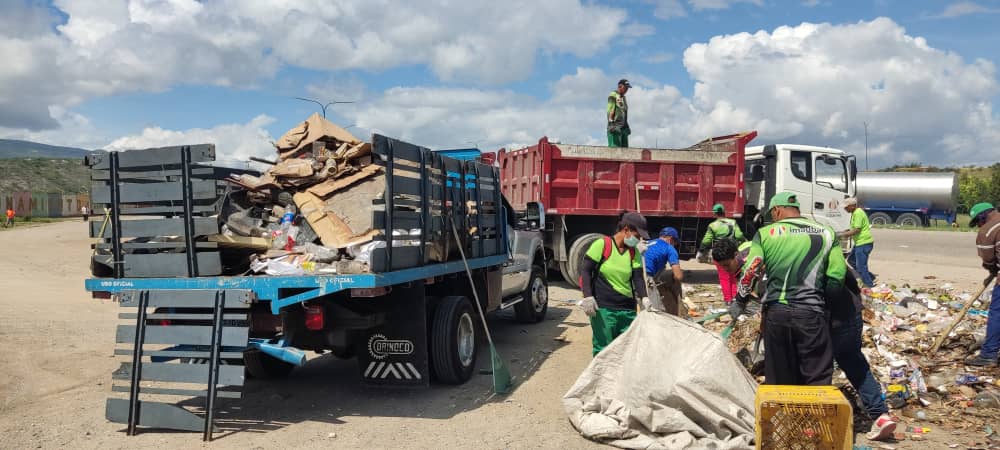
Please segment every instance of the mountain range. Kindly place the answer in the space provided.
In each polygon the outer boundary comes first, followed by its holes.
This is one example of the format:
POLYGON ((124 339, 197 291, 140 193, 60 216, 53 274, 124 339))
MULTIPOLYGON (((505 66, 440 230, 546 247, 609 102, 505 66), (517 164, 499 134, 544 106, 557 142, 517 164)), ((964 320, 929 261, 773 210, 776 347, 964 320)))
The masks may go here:
POLYGON ((71 147, 51 145, 28 141, 9 139, 0 139, 0 159, 21 158, 83 158, 91 151, 86 149, 71 147))

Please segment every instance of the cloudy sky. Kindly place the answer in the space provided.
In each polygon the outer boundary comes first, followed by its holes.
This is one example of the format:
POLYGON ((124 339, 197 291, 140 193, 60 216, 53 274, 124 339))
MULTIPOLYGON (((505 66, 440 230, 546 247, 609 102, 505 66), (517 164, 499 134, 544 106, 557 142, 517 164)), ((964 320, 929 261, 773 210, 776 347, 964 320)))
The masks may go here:
POLYGON ((1000 62, 1000 1, 893 0, 855 1, 811 0, 460 0, 51 0, 3 0, 0 9, 0 137, 93 148, 123 149, 183 143, 214 142, 227 159, 272 154, 269 142, 319 108, 296 97, 357 102, 330 107, 329 118, 363 136, 375 131, 434 148, 478 146, 489 150, 532 143, 542 136, 574 143, 605 143, 603 103, 619 78, 628 77, 635 87, 628 93, 633 146, 683 147, 710 136, 752 129, 760 132, 756 144, 789 142, 839 147, 863 157, 866 122, 871 168, 905 162, 944 164, 982 164, 1000 161, 1000 116, 993 106, 1000 98, 996 63, 1000 62))

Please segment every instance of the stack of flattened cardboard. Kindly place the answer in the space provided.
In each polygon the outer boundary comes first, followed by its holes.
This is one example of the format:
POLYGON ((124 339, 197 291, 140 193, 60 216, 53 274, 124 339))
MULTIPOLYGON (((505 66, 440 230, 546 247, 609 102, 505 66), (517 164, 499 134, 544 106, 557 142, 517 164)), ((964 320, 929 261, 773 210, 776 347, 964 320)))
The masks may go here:
MULTIPOLYGON (((278 161, 260 176, 242 175, 228 180, 245 189, 245 198, 237 213, 222 217, 230 234, 251 237, 269 236, 273 240, 285 241, 286 237, 274 235, 288 231, 280 225, 287 214, 305 219, 302 227, 310 231, 287 236, 298 246, 318 240, 324 247, 338 251, 369 242, 380 233, 373 225, 372 202, 382 196, 385 188, 381 167, 373 163, 370 143, 360 141, 348 132, 315 113, 301 124, 290 130, 275 143, 278 161), (249 209, 255 209, 256 213, 248 214, 249 209)), ((271 248, 291 248, 277 245, 271 248)))

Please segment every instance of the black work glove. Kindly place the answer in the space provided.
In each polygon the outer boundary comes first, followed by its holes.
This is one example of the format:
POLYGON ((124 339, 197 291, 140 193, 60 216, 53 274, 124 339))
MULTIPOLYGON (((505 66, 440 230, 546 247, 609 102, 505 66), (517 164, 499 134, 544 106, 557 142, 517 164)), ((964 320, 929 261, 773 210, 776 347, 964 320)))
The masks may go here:
POLYGON ((741 315, 745 314, 747 306, 747 300, 738 296, 728 307, 728 313, 732 316, 733 320, 738 319, 741 315))

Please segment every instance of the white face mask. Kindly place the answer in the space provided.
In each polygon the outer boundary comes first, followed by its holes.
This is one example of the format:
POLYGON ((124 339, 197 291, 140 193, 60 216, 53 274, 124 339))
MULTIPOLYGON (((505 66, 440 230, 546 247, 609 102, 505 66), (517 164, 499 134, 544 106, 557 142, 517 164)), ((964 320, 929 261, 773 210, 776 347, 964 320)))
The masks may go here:
POLYGON ((628 247, 632 248, 636 247, 640 240, 636 237, 632 235, 630 235, 624 239, 624 244, 628 247))

